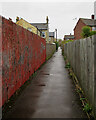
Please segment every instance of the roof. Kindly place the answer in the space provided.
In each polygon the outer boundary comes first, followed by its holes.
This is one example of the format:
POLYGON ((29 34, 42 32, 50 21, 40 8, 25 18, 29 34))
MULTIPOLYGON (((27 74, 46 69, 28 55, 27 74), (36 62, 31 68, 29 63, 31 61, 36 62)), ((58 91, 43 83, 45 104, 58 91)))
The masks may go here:
POLYGON ((67 39, 74 39, 74 35, 65 35, 64 38, 67 39))
POLYGON ((83 22, 84 23, 89 26, 91 27, 95 27, 96 25, 96 20, 92 19, 80 18, 83 22))
POLYGON ((19 21, 23 20, 24 21, 32 26, 36 28, 36 27, 31 24, 22 18, 20 19, 15 23, 19 23, 19 21))
POLYGON ((78 24, 80 20, 87 26, 94 27, 96 27, 96 20, 92 19, 83 18, 79 18, 79 19, 74 29, 75 31, 75 29, 78 24))
POLYGON ((95 27, 96 25, 96 20, 92 19, 90 19, 80 18, 83 22, 84 23, 88 26, 93 27, 95 27))
POLYGON ((48 24, 46 23, 29 23, 32 25, 36 27, 40 30, 47 30, 48 28, 48 24))
POLYGON ((54 37, 54 32, 49 32, 49 37, 54 37))

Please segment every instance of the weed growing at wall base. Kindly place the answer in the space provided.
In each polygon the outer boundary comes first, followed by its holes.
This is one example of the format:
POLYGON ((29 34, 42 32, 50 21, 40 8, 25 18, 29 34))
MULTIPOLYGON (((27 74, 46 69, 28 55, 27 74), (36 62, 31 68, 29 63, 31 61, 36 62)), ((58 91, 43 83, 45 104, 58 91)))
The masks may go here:
POLYGON ((66 68, 70 68, 71 67, 69 62, 68 62, 65 67, 66 68))
POLYGON ((84 106, 83 110, 86 112, 90 113, 92 110, 92 109, 88 103, 87 102, 84 106))
POLYGON ((66 60, 66 56, 64 56, 64 60, 66 60))
POLYGON ((73 72, 73 71, 70 64, 67 59, 67 57, 65 61, 66 66, 65 66, 68 70, 69 71, 69 75, 70 75, 76 87, 76 91, 78 92, 80 99, 80 100, 82 104, 83 108, 82 108, 84 112, 86 112, 87 115, 89 120, 92 120, 90 119, 94 120, 94 115, 92 109, 88 103, 88 102, 87 98, 84 97, 85 95, 81 87, 80 86, 80 85, 77 78, 73 72))

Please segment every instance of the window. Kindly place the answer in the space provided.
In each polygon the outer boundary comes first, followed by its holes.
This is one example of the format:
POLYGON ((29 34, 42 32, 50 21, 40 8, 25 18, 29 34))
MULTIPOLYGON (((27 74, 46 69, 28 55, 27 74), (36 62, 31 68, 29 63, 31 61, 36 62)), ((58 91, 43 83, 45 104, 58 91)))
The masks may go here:
POLYGON ((45 38, 45 32, 42 32, 41 37, 45 38))

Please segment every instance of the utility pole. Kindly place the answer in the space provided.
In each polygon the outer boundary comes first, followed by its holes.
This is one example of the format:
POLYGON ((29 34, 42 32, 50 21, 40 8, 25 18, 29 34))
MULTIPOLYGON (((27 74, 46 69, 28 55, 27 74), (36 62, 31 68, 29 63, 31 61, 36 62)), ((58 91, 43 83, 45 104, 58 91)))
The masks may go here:
POLYGON ((56 33, 56 43, 57 41, 57 29, 55 29, 56 33))
POLYGON ((57 29, 55 29, 56 33, 56 51, 58 51, 58 47, 57 36, 57 29))

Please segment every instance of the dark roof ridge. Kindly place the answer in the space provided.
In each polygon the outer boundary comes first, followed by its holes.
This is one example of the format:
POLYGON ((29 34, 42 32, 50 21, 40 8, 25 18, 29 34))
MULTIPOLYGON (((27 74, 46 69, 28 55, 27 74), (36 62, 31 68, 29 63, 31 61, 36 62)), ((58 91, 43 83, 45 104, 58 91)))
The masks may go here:
POLYGON ((96 19, 92 19, 86 18, 80 18, 78 19, 87 20, 91 20, 96 21, 96 19))

